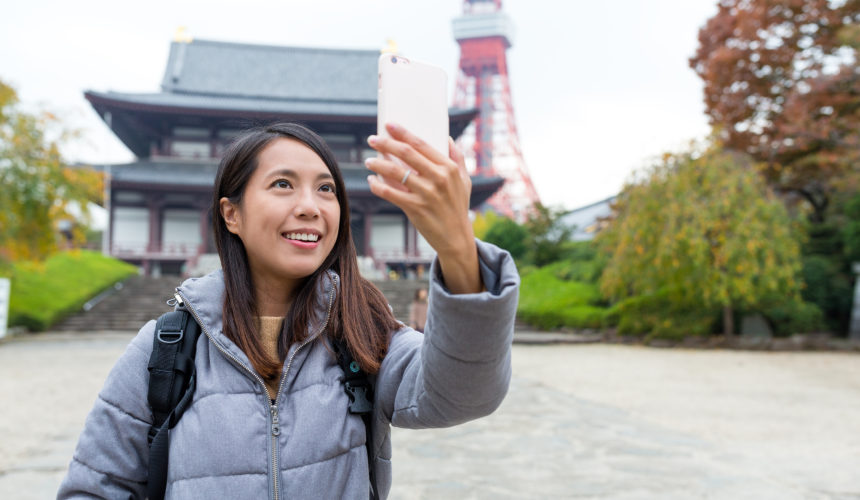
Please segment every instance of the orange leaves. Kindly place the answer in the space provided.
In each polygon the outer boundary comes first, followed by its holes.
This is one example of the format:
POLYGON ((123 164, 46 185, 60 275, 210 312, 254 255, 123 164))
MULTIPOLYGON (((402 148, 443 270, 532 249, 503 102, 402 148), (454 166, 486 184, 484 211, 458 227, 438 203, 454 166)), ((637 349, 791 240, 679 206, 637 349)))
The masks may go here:
POLYGON ((847 167, 860 161, 860 115, 856 111, 860 105, 860 74, 856 72, 860 42, 860 5, 857 1, 835 2, 828 0, 721 0, 717 12, 699 32, 699 48, 689 64, 704 81, 706 112, 728 148, 745 152, 768 164, 768 179, 776 188, 801 193, 821 219, 831 193, 836 190, 847 167))

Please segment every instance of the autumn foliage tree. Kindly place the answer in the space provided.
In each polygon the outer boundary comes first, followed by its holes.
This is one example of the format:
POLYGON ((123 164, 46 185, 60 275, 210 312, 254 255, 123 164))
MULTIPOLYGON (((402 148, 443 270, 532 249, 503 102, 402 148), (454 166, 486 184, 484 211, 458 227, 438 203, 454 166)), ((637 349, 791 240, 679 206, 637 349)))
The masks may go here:
POLYGON ((56 118, 49 113, 33 114, 22 110, 15 90, 0 80, 0 187, 0 262, 14 260, 42 260, 58 248, 58 222, 76 218, 69 208, 74 204, 86 215, 88 202, 100 202, 103 190, 102 176, 89 169, 79 168, 67 168, 60 155, 58 142, 61 138, 50 138, 50 130, 60 128, 56 118))
POLYGON ((860 158, 860 70, 857 63, 857 49, 860 43, 860 0, 719 0, 718 11, 699 32, 699 48, 689 64, 703 80, 706 112, 727 148, 745 152, 764 164, 763 172, 774 186, 785 192, 799 195, 812 207, 813 222, 823 222, 834 189, 847 176, 856 175, 856 164, 860 158))
MULTIPOLYGON (((616 301, 639 296, 663 296, 668 304, 681 305, 704 316, 722 309, 724 333, 733 334, 735 309, 756 310, 770 297, 777 295, 788 300, 797 297, 800 252, 786 208, 771 192, 749 158, 741 154, 710 150, 700 155, 693 153, 669 155, 625 187, 616 200, 613 220, 598 236, 598 242, 608 255, 608 261, 601 278, 601 288, 604 294, 616 301)), ((686 327, 669 306, 666 311, 655 311, 668 326, 676 329, 686 327)))

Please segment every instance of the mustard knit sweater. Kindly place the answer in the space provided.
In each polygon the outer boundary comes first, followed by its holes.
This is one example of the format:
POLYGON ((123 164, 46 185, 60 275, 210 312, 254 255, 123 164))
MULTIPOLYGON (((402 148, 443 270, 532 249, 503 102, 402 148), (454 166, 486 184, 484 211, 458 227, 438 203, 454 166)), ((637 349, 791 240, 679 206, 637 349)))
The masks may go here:
MULTIPOLYGON (((285 317, 279 317, 263 316, 258 318, 259 322, 259 331, 263 347, 267 356, 271 359, 278 360, 278 342, 281 331, 281 324, 285 317)), ((276 399, 279 383, 280 385, 280 371, 278 376, 270 380, 264 380, 266 384, 270 399, 276 399)))

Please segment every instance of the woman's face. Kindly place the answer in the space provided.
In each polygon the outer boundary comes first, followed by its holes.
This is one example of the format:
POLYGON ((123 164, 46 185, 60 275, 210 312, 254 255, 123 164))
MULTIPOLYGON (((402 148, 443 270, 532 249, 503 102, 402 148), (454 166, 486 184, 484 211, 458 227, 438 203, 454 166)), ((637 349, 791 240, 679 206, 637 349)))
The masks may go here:
POLYGON ((294 139, 279 138, 267 145, 259 154, 257 168, 247 183, 240 204, 233 204, 226 198, 221 198, 221 212, 229 231, 239 236, 245 247, 253 279, 292 281, 303 279, 317 270, 333 248, 338 236, 340 208, 335 192, 334 180, 324 161, 306 145, 294 139))

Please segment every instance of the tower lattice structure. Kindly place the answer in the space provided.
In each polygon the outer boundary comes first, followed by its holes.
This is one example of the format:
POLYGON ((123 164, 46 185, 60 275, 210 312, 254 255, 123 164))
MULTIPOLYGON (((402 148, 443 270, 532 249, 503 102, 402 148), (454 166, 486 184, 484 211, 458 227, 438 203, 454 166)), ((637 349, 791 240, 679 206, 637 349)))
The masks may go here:
POLYGON ((463 0, 463 15, 453 20, 453 32, 461 50, 458 74, 453 103, 455 107, 479 109, 479 115, 465 131, 460 140, 470 172, 476 175, 500 176, 506 179, 503 187, 486 202, 497 212, 522 222, 539 198, 524 160, 518 135, 510 89, 506 53, 512 42, 513 26, 508 16, 502 12, 501 0, 463 0))

